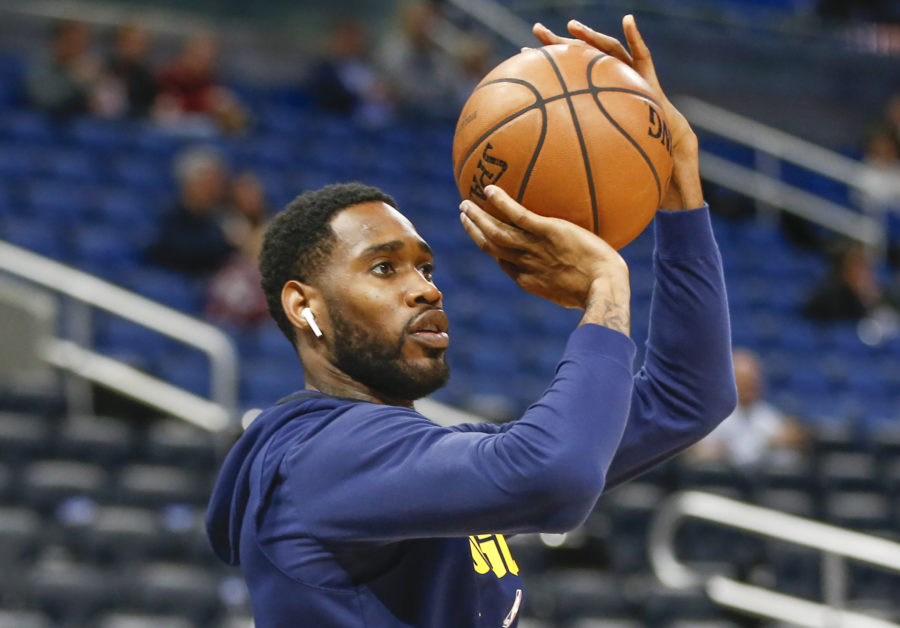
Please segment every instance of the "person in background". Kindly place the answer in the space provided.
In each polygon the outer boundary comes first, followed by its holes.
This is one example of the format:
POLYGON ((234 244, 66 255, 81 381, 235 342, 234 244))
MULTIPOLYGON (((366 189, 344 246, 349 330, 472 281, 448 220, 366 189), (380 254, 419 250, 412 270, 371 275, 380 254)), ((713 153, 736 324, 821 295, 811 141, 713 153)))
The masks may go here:
POLYGON ((237 176, 230 185, 229 210, 223 221, 226 235, 235 246, 239 246, 247 239, 263 231, 269 215, 271 212, 264 188, 258 176, 251 172, 245 172, 237 176))
POLYGON ((390 114, 390 106, 386 84, 378 75, 370 58, 364 28, 360 22, 351 19, 339 22, 329 38, 328 53, 313 68, 308 85, 308 89, 318 107, 326 111, 346 115, 356 115, 365 121, 376 122, 386 120, 390 114))
POLYGON ((820 285, 813 291, 803 308, 802 313, 805 318, 820 321, 857 321, 874 315, 884 304, 883 294, 877 282, 869 255, 863 246, 858 244, 847 244, 840 247, 833 256, 831 267, 828 274, 820 285))
POLYGON ((204 147, 194 147, 187 149, 176 158, 175 175, 179 184, 179 196, 171 211, 164 217, 155 240, 148 249, 148 259, 154 264, 182 272, 197 275, 209 274, 219 269, 234 251, 234 247, 228 239, 220 222, 220 215, 222 208, 225 171, 224 165, 218 154, 204 147))
POLYGON ((379 52, 379 62, 383 75, 387 78, 393 99, 407 116, 420 116, 452 117, 458 114, 460 85, 464 83, 460 69, 452 55, 436 44, 435 37, 439 25, 440 15, 435 4, 426 0, 422 0, 406 5, 401 11, 399 29, 383 42, 379 52))
POLYGON ((262 184, 253 172, 244 172, 231 183, 230 208, 228 214, 223 221, 226 236, 236 249, 210 281, 206 310, 208 317, 219 323, 245 328, 254 327, 268 318, 267 302, 261 287, 261 277, 258 266, 258 259, 270 210, 262 184))
POLYGON ((787 417, 764 399, 764 372, 758 356, 750 350, 737 348, 733 352, 733 362, 738 398, 738 404, 733 413, 705 438, 689 450, 689 457, 695 460, 723 460, 740 469, 754 469, 777 457, 784 459, 800 457, 809 438, 806 432, 797 422, 787 417))
POLYGON ((119 94, 119 109, 114 113, 118 116, 126 116, 134 118, 145 118, 149 116, 156 100, 158 89, 156 78, 148 60, 149 40, 146 30, 137 23, 132 22, 121 25, 116 29, 111 52, 105 67, 106 75, 119 94))
POLYGON ((263 241, 264 229, 260 228, 248 233, 238 246, 235 252, 214 276, 209 285, 206 308, 206 315, 216 323, 245 329, 254 327, 268 319, 267 301, 261 287, 261 278, 258 266, 258 260, 263 241))
POLYGON ((174 61, 162 70, 158 77, 160 91, 155 106, 155 116, 161 124, 169 126, 184 126, 214 124, 226 131, 235 132, 244 130, 247 125, 247 114, 234 93, 222 84, 217 72, 218 46, 214 37, 207 33, 198 33, 189 38, 174 61))
POLYGON ((26 76, 26 92, 30 104, 40 110, 56 116, 65 116, 88 113, 92 110, 94 91, 100 78, 99 65, 90 52, 92 38, 90 29, 83 21, 65 20, 55 24, 51 30, 49 50, 46 55, 33 62, 26 76))

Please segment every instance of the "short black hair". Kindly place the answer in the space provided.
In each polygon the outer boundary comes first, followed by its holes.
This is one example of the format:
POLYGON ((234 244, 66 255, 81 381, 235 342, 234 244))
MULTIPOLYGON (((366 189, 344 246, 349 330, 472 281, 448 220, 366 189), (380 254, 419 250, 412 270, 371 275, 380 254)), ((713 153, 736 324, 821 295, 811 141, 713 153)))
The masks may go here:
POLYGON ((295 332, 282 307, 281 296, 283 287, 290 279, 310 283, 322 269, 334 245, 334 234, 329 224, 334 215, 351 206, 368 202, 383 202, 395 208, 398 204, 392 197, 378 188, 356 182, 329 185, 317 190, 307 191, 298 196, 274 217, 266 231, 259 261, 262 286, 270 314, 286 337, 295 344, 295 332))

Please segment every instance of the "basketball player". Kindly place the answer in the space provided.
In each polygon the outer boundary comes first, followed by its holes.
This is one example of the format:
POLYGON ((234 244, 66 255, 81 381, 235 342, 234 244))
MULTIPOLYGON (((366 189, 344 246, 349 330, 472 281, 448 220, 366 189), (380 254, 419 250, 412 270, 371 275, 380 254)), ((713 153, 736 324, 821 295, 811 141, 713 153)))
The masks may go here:
MULTIPOLYGON (((650 56, 631 18, 626 18, 625 31, 633 59, 617 41, 572 23, 572 35, 627 61, 653 85, 672 125, 675 165, 673 181, 656 220, 655 284, 646 362, 636 377, 631 374, 635 348, 629 336, 629 270, 617 252, 592 233, 567 222, 534 215, 496 187, 488 187, 489 212, 463 202, 460 216, 467 233, 525 289, 563 306, 583 308, 582 322, 572 333, 549 389, 519 419, 506 424, 436 425, 413 410, 413 401, 443 386, 449 375, 445 354, 449 340, 441 293, 433 281, 432 251, 386 193, 360 184, 341 184, 302 194, 272 221, 261 256, 261 269, 270 311, 299 354, 308 387, 264 411, 244 433, 225 460, 207 514, 207 531, 217 555, 244 570, 257 628, 342 627, 509 628, 516 625, 524 594, 517 564, 503 535, 572 529, 584 521, 603 491, 636 475, 701 438, 734 409, 735 401, 727 308, 720 259, 700 190, 696 138, 659 90, 650 56)), ((560 39, 536 25, 540 42, 553 43, 560 39)))

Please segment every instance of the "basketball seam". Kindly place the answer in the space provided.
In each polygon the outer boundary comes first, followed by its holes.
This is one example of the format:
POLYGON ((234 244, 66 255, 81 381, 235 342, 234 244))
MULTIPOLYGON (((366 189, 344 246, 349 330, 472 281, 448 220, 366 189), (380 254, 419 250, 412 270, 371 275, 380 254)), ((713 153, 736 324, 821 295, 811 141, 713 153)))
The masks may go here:
POLYGON ((479 136, 470 146, 461 158, 456 173, 456 178, 458 179, 468 159, 479 145, 492 134, 502 127, 519 117, 535 109, 540 109, 542 113, 542 123, 546 129, 546 104, 571 96, 604 92, 625 93, 637 95, 657 104, 655 100, 640 91, 626 88, 592 86, 587 89, 563 93, 546 98, 542 97, 535 87, 525 80, 510 78, 501 78, 484 83, 476 87, 474 91, 490 85, 508 82, 525 86, 535 95, 537 101, 511 114, 493 125, 479 136))
POLYGON ((479 136, 471 145, 466 152, 461 158, 456 173, 456 179, 458 180, 467 161, 472 154, 480 144, 497 130, 518 117, 528 112, 537 108, 541 109, 544 120, 546 122, 545 102, 539 91, 531 84, 521 79, 505 78, 492 81, 478 87, 480 88, 492 84, 508 82, 525 86, 534 94, 536 101, 524 108, 519 110, 493 125, 479 136))
MULTIPOLYGON (((613 118, 602 104, 599 97, 599 92, 595 92, 592 96, 600 111, 619 133, 624 136, 639 153, 649 168, 654 178, 658 194, 657 207, 661 202, 662 198, 661 181, 654 165, 644 150, 632 136, 613 118)), ((596 57, 588 63, 587 70, 587 81, 589 86, 593 86, 591 72, 595 63, 601 57, 596 57)))
MULTIPOLYGON (((581 128, 575 111, 574 104, 563 77, 559 69, 551 55, 541 47, 540 51, 549 62, 555 73, 565 95, 572 119, 574 129, 578 138, 586 174, 591 202, 591 206, 593 217, 594 233, 599 235, 599 218, 596 200, 596 193, 587 149, 581 128)), ((595 59, 600 58, 607 55, 601 53, 595 59)))

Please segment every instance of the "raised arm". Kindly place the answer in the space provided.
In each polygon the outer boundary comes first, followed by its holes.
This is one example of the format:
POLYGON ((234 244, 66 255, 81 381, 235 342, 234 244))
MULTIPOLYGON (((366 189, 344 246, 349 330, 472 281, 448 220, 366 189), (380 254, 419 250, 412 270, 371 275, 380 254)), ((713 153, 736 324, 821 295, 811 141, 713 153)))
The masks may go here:
POLYGON ((317 495, 316 499, 304 501, 297 515, 309 525, 307 533, 325 540, 373 540, 571 529, 584 520, 602 491, 608 470, 625 427, 632 395, 632 361, 635 349, 628 335, 630 295, 627 266, 617 252, 592 233, 566 221, 538 216, 518 204, 499 188, 487 186, 490 213, 466 201, 461 208, 462 224, 481 249, 493 256, 521 287, 562 305, 584 309, 581 325, 573 332, 551 386, 521 419, 494 433, 442 429, 409 410, 366 404, 359 405, 330 427, 330 439, 312 438, 285 457, 285 485, 292 496, 317 495))
MULTIPOLYGON (((597 32, 573 20, 568 25, 571 35, 631 65, 650 85, 665 112, 673 138, 673 175, 656 218, 655 283, 651 304, 650 327, 645 364, 635 379, 634 393, 627 428, 607 476, 607 489, 635 476, 700 439, 732 412, 736 399, 731 353, 729 316, 720 256, 714 239, 700 184, 697 138, 684 116, 673 106, 661 88, 649 51, 631 15, 622 19, 628 50, 615 38, 597 32)), ((567 42, 538 23, 533 32, 543 44, 567 42)))

